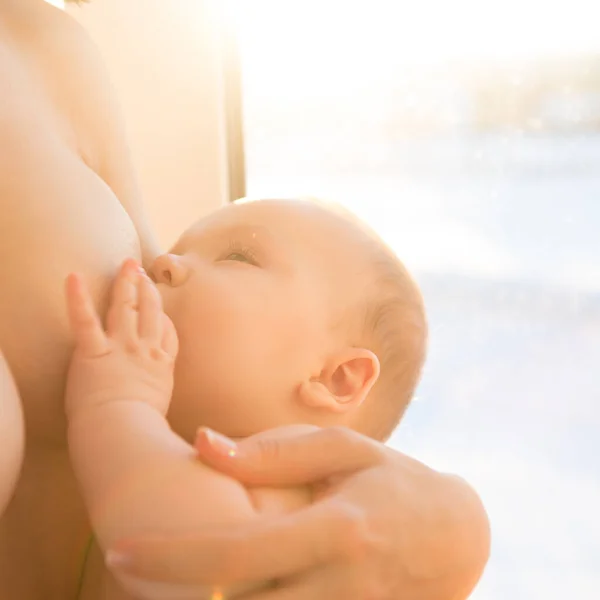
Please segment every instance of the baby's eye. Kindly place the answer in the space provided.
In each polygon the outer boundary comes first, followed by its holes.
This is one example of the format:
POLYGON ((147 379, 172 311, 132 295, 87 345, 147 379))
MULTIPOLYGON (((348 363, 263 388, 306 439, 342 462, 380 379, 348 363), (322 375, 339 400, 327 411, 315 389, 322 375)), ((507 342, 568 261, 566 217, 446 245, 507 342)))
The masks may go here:
POLYGON ((226 251, 219 260, 226 261, 230 261, 243 263, 259 267, 257 258, 252 248, 243 245, 236 242, 232 241, 226 251))
POLYGON ((237 252, 231 252, 227 255, 225 256, 224 260, 240 262, 244 262, 250 264, 254 264, 254 262, 247 256, 240 252, 235 251, 237 252))

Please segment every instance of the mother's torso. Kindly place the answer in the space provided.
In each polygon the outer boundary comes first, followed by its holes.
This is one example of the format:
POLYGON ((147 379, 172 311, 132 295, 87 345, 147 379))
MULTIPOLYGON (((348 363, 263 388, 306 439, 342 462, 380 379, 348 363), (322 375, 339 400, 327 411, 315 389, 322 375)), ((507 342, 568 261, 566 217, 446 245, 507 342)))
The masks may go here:
POLYGON ((57 45, 53 33, 37 35, 14 27, 12 35, 0 35, 0 216, 0 256, 2 268, 2 291, 0 309, 0 344, 12 368, 24 400, 28 429, 48 426, 48 419, 60 413, 56 397, 60 395, 68 347, 62 282, 69 271, 76 270, 89 277, 98 298, 104 293, 107 282, 124 257, 139 253, 137 234, 128 216, 108 186, 82 159, 82 153, 91 164, 98 150, 84 127, 85 119, 80 116, 85 99, 77 97, 77 86, 67 79, 72 72, 61 66, 68 52, 77 53, 77 48, 66 49, 57 45))
POLYGON ((85 91, 77 85, 77 70, 86 70, 78 54, 77 39, 81 34, 54 9, 41 8, 34 16, 19 13, 18 2, 0 2, 0 346, 13 373, 22 398, 27 433, 24 468, 12 502, 0 522, 0 581, 3 596, 26 600, 71 598, 88 527, 68 463, 65 445, 65 426, 62 408, 63 390, 70 349, 63 294, 64 277, 73 270, 87 277, 99 306, 104 302, 111 277, 125 256, 139 257, 139 242, 134 226, 111 189, 93 170, 100 149, 88 124, 85 91))

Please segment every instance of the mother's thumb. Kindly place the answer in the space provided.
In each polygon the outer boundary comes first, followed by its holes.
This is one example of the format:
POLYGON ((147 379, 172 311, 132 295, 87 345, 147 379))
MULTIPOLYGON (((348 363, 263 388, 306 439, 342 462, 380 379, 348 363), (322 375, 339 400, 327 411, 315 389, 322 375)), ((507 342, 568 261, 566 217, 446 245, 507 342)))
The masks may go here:
POLYGON ((365 468, 380 460, 383 447, 355 432, 341 428, 329 428, 296 435, 257 435, 237 443, 209 429, 201 429, 198 433, 195 444, 200 459, 206 464, 244 483, 251 485, 300 485, 322 481, 332 476, 365 468))
POLYGON ((197 433, 194 445, 200 459, 205 464, 246 484, 253 485, 292 485, 313 480, 310 467, 311 459, 307 456, 305 444, 300 444, 298 438, 291 438, 258 435, 243 440, 238 443, 223 435, 206 428, 201 428, 197 433), (303 464, 302 474, 298 470, 299 464, 303 464), (298 446, 305 451, 299 453, 298 446))

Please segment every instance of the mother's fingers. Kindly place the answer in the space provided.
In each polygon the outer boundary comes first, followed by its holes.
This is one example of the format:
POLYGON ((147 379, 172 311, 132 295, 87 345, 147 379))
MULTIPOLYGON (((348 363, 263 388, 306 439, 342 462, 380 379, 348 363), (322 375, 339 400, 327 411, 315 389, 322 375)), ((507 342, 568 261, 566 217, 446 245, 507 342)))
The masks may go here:
POLYGON ((384 460, 386 449, 384 445, 349 429, 338 427, 333 427, 293 436, 288 435, 250 438, 238 443, 236 449, 223 443, 223 437, 205 429, 199 431, 195 444, 200 459, 206 464, 246 484, 253 485, 299 485, 320 481, 332 476, 365 469, 380 463, 384 460))
POLYGON ((364 526, 361 514, 354 507, 332 500, 322 502, 288 516, 274 520, 261 520, 244 526, 236 525, 227 530, 211 531, 183 538, 150 538, 127 541, 120 544, 107 557, 108 566, 125 574, 144 579, 173 583, 229 585, 233 583, 278 579, 290 576, 345 556, 361 546, 364 526))

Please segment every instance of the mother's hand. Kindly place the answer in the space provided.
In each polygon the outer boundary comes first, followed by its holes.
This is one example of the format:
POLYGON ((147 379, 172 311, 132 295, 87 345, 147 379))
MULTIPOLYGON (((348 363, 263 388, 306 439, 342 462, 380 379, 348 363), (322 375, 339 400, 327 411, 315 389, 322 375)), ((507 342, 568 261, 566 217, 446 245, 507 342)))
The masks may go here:
POLYGON ((278 588, 244 596, 242 600, 329 600, 333 598, 398 600, 457 600, 467 597, 482 573, 489 554, 489 530, 487 517, 478 496, 459 478, 434 472, 420 463, 350 430, 336 427, 290 437, 284 427, 282 435, 243 440, 231 453, 231 445, 212 432, 201 432, 196 443, 200 458, 212 467, 250 486, 288 486, 317 483, 318 499, 309 507, 291 515, 179 539, 154 538, 128 541, 116 548, 123 559, 122 571, 146 579, 172 582, 227 585, 244 581, 278 580, 278 588))

